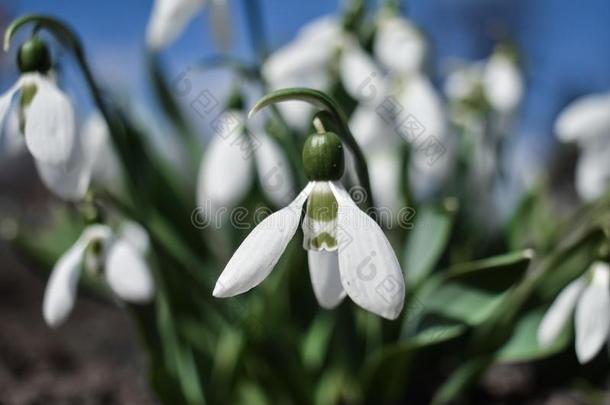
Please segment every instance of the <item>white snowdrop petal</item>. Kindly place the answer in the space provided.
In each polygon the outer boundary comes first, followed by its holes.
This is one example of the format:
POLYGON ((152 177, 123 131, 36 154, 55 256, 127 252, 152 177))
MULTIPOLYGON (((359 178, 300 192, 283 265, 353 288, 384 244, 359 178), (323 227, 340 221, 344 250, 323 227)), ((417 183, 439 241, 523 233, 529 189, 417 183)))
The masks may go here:
POLYGON ((579 278, 571 283, 562 290, 545 314, 538 329, 538 341, 541 346, 548 347, 556 340, 572 315, 578 299, 587 284, 585 278, 579 278))
POLYGON ((18 81, 8 90, 0 96, 0 133, 2 132, 5 122, 11 109, 12 101, 15 94, 21 85, 21 81, 18 81))
POLYGON ((268 136, 264 133, 260 132, 253 135, 253 140, 256 144, 256 163, 258 174, 262 188, 273 204, 277 206, 286 206, 295 197, 294 186, 290 171, 290 165, 285 155, 280 147, 268 136))
POLYGON ((374 60, 354 41, 348 41, 342 52, 339 67, 340 75, 343 85, 347 93, 356 100, 365 105, 376 106, 380 104, 385 96, 386 92, 386 84, 382 72, 376 65, 374 60))
POLYGON ((456 150, 455 141, 447 137, 442 140, 434 137, 428 137, 419 147, 412 149, 410 158, 408 175, 411 191, 414 197, 418 201, 423 201, 433 197, 442 191, 443 187, 451 178, 456 161, 456 150))
POLYGON ((88 190, 94 170, 94 168, 105 145, 108 143, 107 134, 98 128, 94 130, 91 126, 91 119, 88 120, 84 127, 82 136, 79 136, 74 139, 74 145, 69 160, 64 164, 55 165, 35 160, 36 167, 42 181, 54 194, 63 199, 71 201, 76 201, 82 199, 88 190))
MULTIPOLYGON (((335 18, 324 16, 305 25, 294 40, 271 54, 262 66, 262 74, 272 84, 289 80, 298 80, 305 76, 318 76, 326 69, 332 55, 340 44, 342 39, 342 28, 335 18)), ((299 86, 295 84, 294 86, 283 86, 288 87, 299 86)))
POLYGON ((576 170, 576 189, 579 195, 583 200, 590 201, 599 197, 607 191, 610 187, 610 161, 608 157, 610 153, 610 149, 606 148, 599 148, 594 145, 583 150, 578 160, 576 170))
POLYGON ((409 74, 421 68, 424 62, 426 54, 426 45, 423 38, 413 24, 407 20, 396 17, 391 17, 381 21, 375 39, 373 48, 375 55, 387 69, 395 73, 404 74, 409 74))
MULTIPOLYGON (((342 28, 335 18, 325 16, 315 20, 304 27, 300 32, 295 40, 271 54, 262 67, 262 74, 269 84, 271 90, 293 87, 306 87, 320 90, 324 90, 328 87, 330 80, 328 66, 332 55, 338 48, 342 40, 342 28)), ((278 104, 278 108, 286 121, 291 127, 300 130, 305 130, 311 125, 312 107, 301 102, 285 102, 278 104)))
POLYGON ((508 113, 514 110, 518 105, 522 97, 523 91, 523 81, 520 73, 515 63, 510 60, 507 56, 501 55, 496 55, 491 57, 486 66, 483 77, 483 88, 486 96, 492 107, 503 113, 508 113))
POLYGON ((393 118, 384 116, 385 111, 377 106, 372 106, 358 105, 351 116, 348 123, 352 133, 363 150, 367 152, 375 152, 392 149, 396 148, 400 142, 403 142, 399 135, 391 125, 395 125, 393 118))
POLYGON ((60 325, 68 316, 72 310, 76 296, 76 289, 80 275, 80 271, 86 249, 89 243, 94 239, 104 239, 110 237, 110 229, 102 225, 95 225, 87 228, 71 248, 63 254, 53 268, 46 287, 43 300, 43 316, 47 324, 52 327, 60 325))
POLYGON ((50 80, 38 75, 35 84, 37 89, 26 114, 24 131, 27 147, 36 160, 46 164, 57 165, 65 164, 69 160, 74 147, 75 137, 75 119, 73 107, 67 96, 50 80))
POLYGON ((91 179, 94 184, 101 186, 118 194, 120 194, 124 187, 121 171, 122 169, 116 152, 113 147, 108 126, 104 118, 98 111, 89 115, 83 127, 82 136, 83 142, 92 162, 92 169, 91 179))
POLYGON ((338 251, 340 272, 342 285, 352 300, 365 309, 391 320, 396 319, 403 308, 405 291, 404 278, 395 254, 389 242, 376 222, 358 208, 340 183, 331 182, 331 188, 338 202, 338 227, 339 247, 338 251))
POLYGON ((577 99, 565 107, 560 113, 555 123, 555 131, 560 141, 569 142, 577 141, 584 144, 591 140, 601 137, 607 136, 610 132, 610 98, 610 94, 595 94, 585 96, 577 99))
POLYGON ((150 239, 148 234, 144 228, 136 222, 132 221, 123 221, 121 225, 119 232, 122 238, 135 248, 141 255, 145 255, 149 251, 150 247, 150 239))
POLYGON ((5 154, 9 156, 15 156, 26 150, 25 141, 19 125, 19 114, 16 108, 10 108, 6 115, 4 125, 0 124, 0 155, 5 154))
POLYGON ((217 133, 205 149, 203 156, 198 178, 198 187, 197 191, 198 203, 200 207, 211 207, 213 212, 222 207, 232 208, 247 193, 252 183, 253 169, 252 156, 253 152, 247 137, 242 131, 243 126, 242 115, 229 110, 226 114, 228 124, 224 127, 224 131, 217 133))
POLYGON ((86 244, 79 241, 66 252, 62 256, 54 267, 45 290, 43 302, 43 315, 46 323, 51 327, 55 327, 61 324, 68 316, 72 310, 76 296, 76 289, 80 274, 80 270, 86 246, 86 244))
POLYGON ((54 194, 63 200, 72 201, 78 201, 84 197, 88 189, 91 176, 90 168, 85 167, 83 160, 78 151, 74 162, 67 165, 68 166, 47 164, 39 161, 34 161, 40 178, 44 185, 54 194))
POLYGON ((345 292, 342 286, 337 252, 319 251, 308 250, 308 263, 311 281, 314 293, 318 302, 323 308, 330 309, 335 308, 342 301, 345 296, 345 292))
POLYGON ((329 59, 329 55, 325 54, 315 47, 307 43, 291 43, 273 53, 264 64, 262 68, 262 75, 272 84, 298 79, 301 76, 308 76, 313 72, 317 72, 323 70, 329 59))
POLYGON ((124 301, 135 303, 143 303, 150 302, 154 295, 154 282, 149 268, 142 254, 129 242, 122 237, 112 242, 111 246, 109 247, 105 263, 105 276, 108 284, 114 293, 124 301))
POLYGON ((584 291, 576 306, 575 324, 576 334, 576 353, 579 361, 582 365, 594 358, 607 340, 610 329, 610 318, 608 314, 610 310, 610 265, 599 262, 594 264, 590 270, 593 274, 591 283, 584 291))
POLYGON ((219 278, 213 292, 214 297, 228 297, 243 293, 258 285, 268 276, 278 261, 286 247, 294 235, 298 227, 303 205, 313 188, 313 183, 309 183, 290 205, 274 213, 266 218, 259 224, 254 229, 245 239, 229 261, 219 278))
POLYGON ((443 89, 447 97, 452 100, 462 100, 472 95, 477 88, 482 79, 484 67, 482 63, 478 62, 475 62, 468 65, 458 67, 450 72, 445 80, 443 89))
POLYGON ((431 136, 441 139, 445 137, 447 130, 447 119, 444 104, 438 93, 428 78, 422 74, 413 74, 407 81, 399 96, 398 101, 403 109, 403 117, 409 117, 412 121, 417 123, 417 129, 410 132, 411 137, 408 140, 412 142, 420 142, 424 139, 431 136))
POLYGON ((204 6, 204 0, 155 0, 151 15, 148 24, 146 37, 148 46, 153 49, 160 49, 170 44, 177 38, 197 12, 204 6))
POLYGON ((375 201, 378 208, 379 219, 381 223, 387 226, 392 226, 400 208, 400 185, 401 163, 399 154, 394 150, 392 151, 372 153, 368 155, 368 165, 371 182, 372 191, 375 197, 375 201))

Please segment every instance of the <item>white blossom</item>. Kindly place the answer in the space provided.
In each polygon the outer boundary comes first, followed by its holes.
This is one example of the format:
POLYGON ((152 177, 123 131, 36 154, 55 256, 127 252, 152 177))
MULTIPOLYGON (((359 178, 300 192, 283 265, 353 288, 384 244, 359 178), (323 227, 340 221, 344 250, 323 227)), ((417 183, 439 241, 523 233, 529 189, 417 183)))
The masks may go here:
MULTIPOLYGON (((151 49, 158 50, 163 48, 174 42, 198 12, 200 12, 208 2, 205 0, 155 0, 147 28, 146 38, 147 44, 151 49)), ((231 27, 232 25, 227 0, 209 0, 210 21, 214 37, 219 46, 223 49, 227 49, 231 41, 231 27)))
POLYGON ((610 153, 610 94, 596 94, 582 97, 572 102, 560 112, 555 125, 555 129, 558 139, 565 142, 575 142, 581 147, 581 154, 577 163, 576 174, 576 189, 583 200, 592 200, 602 195, 610 187, 610 160, 606 158, 610 153))
POLYGON ((236 109, 225 112, 224 121, 228 122, 213 137, 206 147, 202 159, 197 184, 197 200, 199 207, 209 209, 208 214, 213 214, 222 208, 231 209, 244 198, 254 184, 254 176, 258 176, 258 182, 269 199, 277 206, 286 205, 294 196, 294 186, 290 171, 290 164, 278 144, 262 131, 247 133, 244 124, 244 114, 236 109))
POLYGON ((50 326, 54 327, 58 326, 66 320, 73 308, 76 297, 76 291, 83 267, 94 272, 100 267, 105 280, 112 291, 122 300, 134 303, 146 303, 152 301, 154 294, 154 281, 146 261, 145 257, 149 249, 148 234, 138 225, 131 222, 125 222, 119 231, 115 232, 107 225, 97 224, 88 226, 73 246, 66 251, 59 259, 52 271, 45 291, 43 303, 43 313, 46 323, 50 326), (99 249, 95 249, 93 244, 98 244, 99 249))
POLYGON ((541 346, 550 346, 558 338, 573 314, 575 321, 576 340, 575 344, 576 352, 579 362, 583 364, 593 359, 608 340, 610 332, 610 318, 608 314, 610 310, 610 265, 603 262, 595 262, 585 274, 571 283, 561 291, 546 313, 538 329, 538 340, 541 346))
POLYGON ((342 185, 337 182, 316 181, 308 184, 292 203, 264 219, 246 238, 229 261, 217 282, 212 295, 219 297, 229 297, 246 292, 261 283, 271 272, 298 228, 303 205, 308 202, 303 224, 304 246, 308 252, 309 269, 315 296, 322 307, 333 308, 347 295, 356 303, 367 310, 389 319, 396 319, 402 310, 404 299, 404 279, 396 256, 390 244, 376 222, 358 208, 342 185))

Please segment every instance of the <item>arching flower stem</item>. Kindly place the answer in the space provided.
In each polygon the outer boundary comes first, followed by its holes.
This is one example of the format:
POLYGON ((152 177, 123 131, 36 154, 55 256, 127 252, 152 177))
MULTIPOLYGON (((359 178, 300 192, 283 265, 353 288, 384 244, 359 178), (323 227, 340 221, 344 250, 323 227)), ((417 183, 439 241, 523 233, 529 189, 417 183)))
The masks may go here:
POLYGON ((372 196, 367 164, 363 153, 348 126, 347 121, 342 110, 331 97, 320 91, 307 88, 288 88, 278 90, 268 94, 259 100, 251 109, 248 116, 251 117, 257 112, 265 107, 276 103, 288 101, 298 100, 307 102, 322 110, 323 114, 318 113, 318 118, 324 123, 325 127, 331 130, 335 130, 341 139, 350 149, 355 157, 357 174, 361 186, 366 190, 368 197, 366 201, 366 207, 373 218, 374 216, 374 202, 372 196))

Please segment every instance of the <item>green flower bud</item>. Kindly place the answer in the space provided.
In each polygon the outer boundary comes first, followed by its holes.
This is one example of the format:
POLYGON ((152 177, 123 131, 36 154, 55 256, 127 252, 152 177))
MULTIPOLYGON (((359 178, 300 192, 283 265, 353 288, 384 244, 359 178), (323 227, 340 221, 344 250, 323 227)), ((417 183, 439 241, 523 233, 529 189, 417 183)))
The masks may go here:
POLYGON ((316 133, 309 136, 306 140, 303 149, 303 162, 306 177, 311 181, 327 181, 338 180, 342 177, 344 170, 344 159, 343 146, 339 137, 334 132, 326 132, 322 133, 316 133))
POLYGON ((17 63, 18 67, 22 73, 31 72, 35 72, 46 73, 51 67, 51 59, 49 50, 45 43, 36 36, 34 36, 22 44, 17 55, 17 63))

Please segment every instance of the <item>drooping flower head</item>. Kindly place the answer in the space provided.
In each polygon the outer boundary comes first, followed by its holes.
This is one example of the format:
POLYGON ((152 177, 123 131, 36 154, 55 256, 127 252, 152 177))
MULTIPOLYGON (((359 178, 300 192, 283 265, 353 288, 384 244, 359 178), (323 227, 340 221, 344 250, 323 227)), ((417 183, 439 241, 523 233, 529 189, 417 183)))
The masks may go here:
POLYGON ((154 4, 148 24, 146 37, 148 47, 154 50, 159 50, 171 44, 182 32, 198 12, 202 10, 207 3, 209 3, 210 11, 210 21, 215 39, 221 48, 226 49, 230 46, 231 40, 231 23, 227 0, 156 0, 154 4))
POLYGON ((581 154, 578 160, 576 170, 576 189, 581 198, 589 201, 599 197, 610 188, 610 161, 607 157, 610 152, 610 93, 603 94, 593 94, 581 97, 572 102, 561 111, 555 124, 555 131, 559 140, 565 142, 576 142, 581 149, 581 154))
POLYGON ((290 165, 281 148, 262 130, 247 128, 241 97, 237 92, 229 103, 226 111, 222 113, 216 121, 217 126, 212 138, 205 148, 202 158, 197 183, 197 202, 199 207, 205 210, 206 215, 212 215, 222 208, 232 209, 241 201, 257 182, 268 199, 276 206, 283 206, 290 202, 295 195, 293 182, 289 170, 290 165))
POLYGON ((5 136, 19 136, 13 131, 5 131, 5 125, 10 115, 18 115, 20 133, 25 137, 26 146, 36 161, 46 164, 58 166, 64 165, 70 160, 75 144, 75 124, 74 111, 71 103, 67 96, 57 87, 49 73, 51 66, 49 50, 42 40, 35 36, 23 43, 18 52, 17 60, 21 75, 18 81, 6 92, 0 98, 0 132, 5 136))
POLYGON ((316 119, 315 124, 317 131, 306 140, 303 152, 303 160, 306 175, 310 181, 292 203, 264 219, 246 238, 230 260, 216 283, 213 295, 217 297, 228 297, 243 293, 258 285, 269 275, 298 228, 301 217, 303 205, 307 202, 302 228, 304 235, 303 247, 307 250, 310 276, 315 296, 322 307, 330 309, 338 305, 347 294, 356 303, 367 310, 389 319, 396 319, 401 312, 404 300, 404 279, 396 256, 389 242, 376 222, 358 208, 339 180, 343 174, 344 168, 343 146, 337 135, 331 132, 326 132, 320 120, 316 119))
POLYGON ((44 319, 49 326, 56 327, 65 321, 74 307, 78 283, 83 270, 103 278, 114 294, 125 302, 144 303, 152 300, 154 293, 154 282, 145 258, 149 247, 148 235, 142 227, 133 222, 123 222, 118 231, 114 231, 110 226, 98 223, 90 225, 85 229, 79 238, 59 259, 52 271, 44 294, 43 307, 44 319))
POLYGON ((576 338, 575 347, 578 359, 581 364, 587 363, 595 357, 610 337, 610 318, 608 314, 610 310, 610 264, 603 262, 596 262, 580 277, 572 282, 561 291, 546 313, 538 329, 538 340, 541 346, 551 346, 559 336, 574 313, 576 338))

